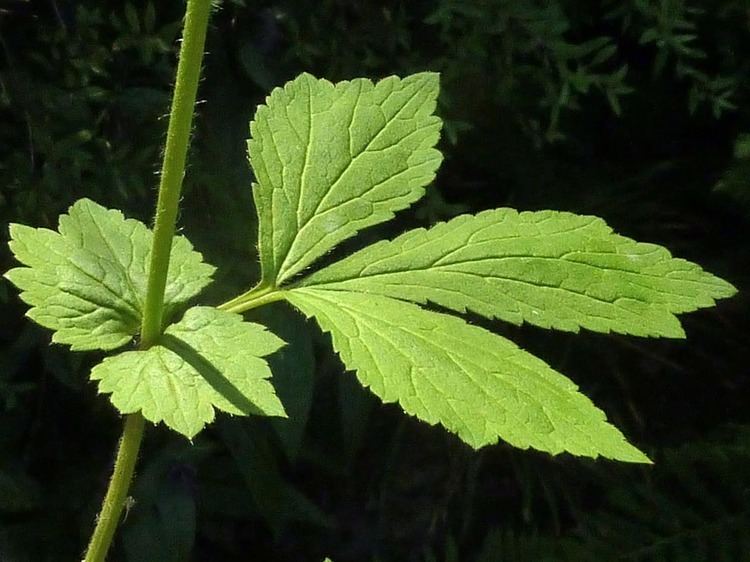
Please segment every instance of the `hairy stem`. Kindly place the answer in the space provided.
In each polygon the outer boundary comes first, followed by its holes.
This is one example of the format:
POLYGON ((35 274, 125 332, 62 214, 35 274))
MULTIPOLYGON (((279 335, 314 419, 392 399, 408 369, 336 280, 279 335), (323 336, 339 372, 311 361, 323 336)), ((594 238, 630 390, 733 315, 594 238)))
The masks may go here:
MULTIPOLYGON (((155 343, 161 334, 164 296, 177 215, 195 102, 212 0, 188 0, 164 155, 156 211, 148 281, 141 329, 140 348, 146 349, 155 343)), ((104 562, 119 522, 133 475, 144 431, 144 419, 140 412, 126 416, 112 477, 85 558, 83 562, 104 562)))
POLYGON ((144 430, 144 419, 139 412, 125 417, 124 428, 117 453, 114 470, 97 520, 97 524, 89 545, 84 562, 97 562, 104 561, 115 532, 125 501, 134 470, 144 430))
POLYGON ((164 294, 183 178, 202 59, 211 4, 210 0, 188 0, 185 24, 164 154, 155 219, 153 244, 150 259, 149 275, 141 331, 142 347, 147 348, 161 335, 164 294))

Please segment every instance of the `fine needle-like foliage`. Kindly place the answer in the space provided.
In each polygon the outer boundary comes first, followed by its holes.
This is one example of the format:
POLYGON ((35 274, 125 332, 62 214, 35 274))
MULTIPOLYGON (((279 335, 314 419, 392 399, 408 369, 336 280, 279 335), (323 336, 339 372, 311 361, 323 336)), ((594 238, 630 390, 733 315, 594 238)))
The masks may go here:
MULTIPOLYGON (((439 89, 438 74, 426 72, 404 78, 390 77, 376 83, 362 78, 336 84, 304 74, 271 94, 252 122, 248 153, 257 180, 253 188, 259 220, 260 284, 218 308, 185 306, 208 283, 213 270, 182 236, 174 239, 166 285, 163 333, 149 349, 128 350, 104 359, 91 374, 121 413, 141 412, 147 420, 164 423, 190 439, 213 418, 215 408, 233 414, 285 415, 268 379, 271 374, 265 358, 284 343, 259 325, 242 321, 238 313, 273 301, 286 300, 330 334, 332 343, 347 368, 385 402, 397 402, 404 411, 432 424, 441 424, 475 448, 503 440, 520 448, 649 463, 570 380, 512 342, 450 313, 473 312, 489 318, 568 331, 589 330, 644 336, 685 337, 676 315, 709 306, 735 292, 733 286, 658 246, 636 242, 616 234, 599 218, 552 211, 531 212, 497 209, 408 232, 391 241, 379 242, 327 267, 309 272, 316 260, 364 228, 381 223, 420 198, 442 160, 436 147, 442 122, 433 114, 439 89), (430 303, 451 312, 430 311, 430 303)), ((53 340, 76 349, 114 349, 134 340, 142 320, 152 233, 145 225, 82 199, 60 218, 59 232, 11 225, 11 249, 23 266, 5 274, 21 290, 31 318, 54 331, 53 340)))

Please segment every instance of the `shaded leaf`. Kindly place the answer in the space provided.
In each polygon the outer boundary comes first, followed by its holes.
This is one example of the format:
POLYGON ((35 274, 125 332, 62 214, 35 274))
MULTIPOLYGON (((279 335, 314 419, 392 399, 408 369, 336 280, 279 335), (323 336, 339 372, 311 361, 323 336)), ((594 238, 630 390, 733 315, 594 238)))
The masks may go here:
POLYGON ((274 418, 270 421, 279 437, 287 458, 293 460, 297 457, 306 428, 312 402, 315 370, 315 362, 310 331, 302 318, 286 305, 275 305, 260 310, 256 319, 288 344, 269 357, 269 364, 273 374, 273 384, 287 414, 286 418, 274 418))
POLYGON ((272 375, 264 357, 279 349, 284 343, 260 325, 242 321, 239 315, 207 307, 195 307, 188 310, 180 321, 168 327, 158 344, 145 351, 130 351, 106 358, 91 371, 91 379, 99 381, 99 392, 111 394, 111 402, 123 414, 141 411, 145 418, 155 423, 162 422, 190 439, 209 422, 213 421, 215 408, 231 414, 244 415, 252 414, 284 417, 284 409, 268 379, 272 375))
POLYGON ((327 516, 309 499, 293 485, 282 477, 280 468, 269 443, 261 431, 248 431, 245 425, 238 420, 223 420, 217 426, 219 434, 236 462, 237 467, 245 481, 258 511, 267 520, 277 538, 291 521, 299 521, 330 528, 331 523, 327 516))

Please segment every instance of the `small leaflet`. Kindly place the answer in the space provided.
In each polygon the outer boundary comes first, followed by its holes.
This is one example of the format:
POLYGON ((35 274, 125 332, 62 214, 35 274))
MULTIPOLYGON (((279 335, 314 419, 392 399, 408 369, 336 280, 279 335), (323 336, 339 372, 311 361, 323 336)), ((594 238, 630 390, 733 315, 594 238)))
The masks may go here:
MULTIPOLYGON (((57 343, 68 344, 75 350, 110 350, 127 344, 139 331, 147 281, 147 274, 153 234, 142 222, 125 218, 120 211, 107 209, 88 199, 81 199, 59 218, 58 231, 15 224, 10 225, 10 248, 17 260, 26 266, 12 269, 4 275, 21 290, 21 299, 32 307, 27 314, 32 320, 54 331, 52 340, 57 343)), ((210 282, 215 267, 205 263, 186 238, 177 235, 174 239, 165 295, 165 317, 196 295, 210 282)))
POLYGON ((434 147, 440 137, 441 120, 433 114, 439 89, 437 73, 423 72, 402 79, 392 76, 375 83, 361 78, 334 84, 305 74, 275 90, 259 108, 251 125, 251 139, 248 144, 250 159, 257 181, 253 191, 259 215, 259 245, 264 281, 269 284, 280 285, 303 270, 315 260, 362 229, 390 219, 396 211, 406 208, 424 194, 424 186, 431 182, 443 156, 434 147))
POLYGON ((144 351, 127 351, 105 359, 92 370, 91 379, 99 382, 99 392, 111 395, 112 404, 123 414, 141 412, 146 419, 155 423, 163 422, 172 429, 191 439, 208 423, 213 421, 216 409, 235 415, 285 416, 284 409, 269 380, 271 371, 265 358, 279 349, 284 342, 259 324, 244 322, 239 315, 209 307, 195 307, 188 310, 180 321, 167 327, 158 344, 144 351))
POLYGON ((347 368, 355 372, 361 383, 386 402, 396 402, 407 412, 431 424, 441 424, 474 448, 496 443, 499 438, 518 448, 532 448, 554 454, 564 452, 591 457, 601 456, 627 462, 649 463, 648 458, 625 440, 623 436, 573 383, 541 360, 519 348, 508 340, 453 316, 426 311, 415 305, 381 296, 316 288, 303 288, 290 291, 289 300, 307 316, 315 318, 323 330, 330 333, 333 345, 347 368))
POLYGON ((474 216, 464 215, 431 228, 410 231, 393 240, 376 243, 305 278, 300 284, 377 294, 424 304, 428 301, 461 313, 468 311, 518 324, 527 323, 546 328, 577 332, 581 328, 602 332, 615 332, 640 336, 686 337, 676 315, 715 305, 715 299, 731 297, 737 290, 728 283, 704 271, 696 264, 674 257, 664 248, 653 244, 641 243, 616 234, 599 218, 555 211, 519 212, 512 209, 495 209, 474 216))

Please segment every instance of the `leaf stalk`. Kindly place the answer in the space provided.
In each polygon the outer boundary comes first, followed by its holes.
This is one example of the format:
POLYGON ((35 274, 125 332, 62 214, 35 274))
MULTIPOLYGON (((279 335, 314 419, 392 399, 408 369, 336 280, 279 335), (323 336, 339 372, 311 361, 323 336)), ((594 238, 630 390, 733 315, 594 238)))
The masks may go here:
POLYGON ((219 309, 238 314, 264 305, 284 299, 287 291, 274 286, 267 286, 259 285, 249 291, 234 298, 218 306, 219 309))

